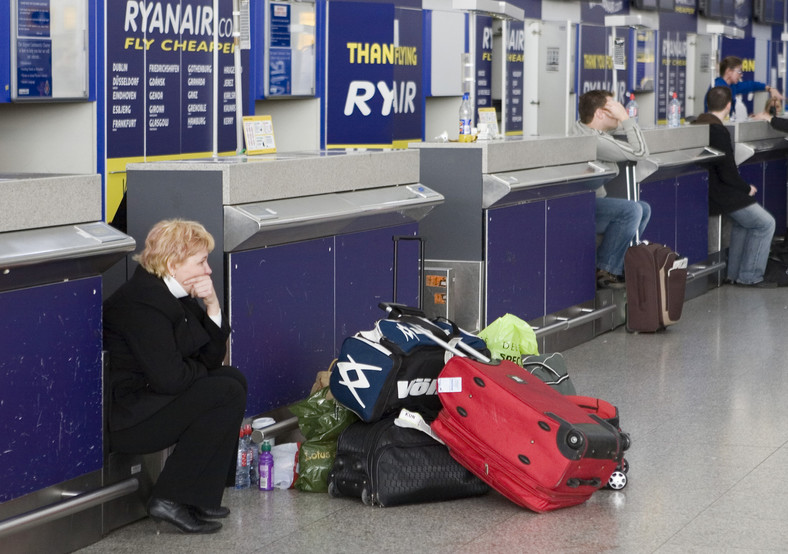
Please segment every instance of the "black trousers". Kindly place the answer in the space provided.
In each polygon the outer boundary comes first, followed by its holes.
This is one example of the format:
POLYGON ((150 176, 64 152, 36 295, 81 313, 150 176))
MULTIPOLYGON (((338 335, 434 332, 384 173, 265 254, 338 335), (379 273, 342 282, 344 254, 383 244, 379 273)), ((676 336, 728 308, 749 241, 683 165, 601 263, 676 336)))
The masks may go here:
POLYGON ((225 366, 211 371, 207 376, 198 380, 188 389, 154 415, 131 428, 111 432, 110 439, 113 450, 118 452, 144 454, 159 451, 175 444, 175 449, 168 458, 152 492, 153 497, 206 508, 219 508, 228 476, 234 474, 240 426, 243 419, 246 404, 247 384, 244 375, 234 367, 225 366))

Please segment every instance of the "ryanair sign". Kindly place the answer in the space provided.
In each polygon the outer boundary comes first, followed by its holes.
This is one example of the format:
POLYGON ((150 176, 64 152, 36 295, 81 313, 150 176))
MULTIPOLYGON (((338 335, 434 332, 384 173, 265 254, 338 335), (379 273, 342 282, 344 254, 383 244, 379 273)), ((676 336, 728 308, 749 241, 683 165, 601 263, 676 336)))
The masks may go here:
POLYGON ((421 47, 422 16, 420 11, 400 9, 392 5, 378 4, 346 3, 331 3, 328 19, 328 71, 326 86, 326 148, 364 147, 406 147, 407 143, 420 140, 423 115, 421 96, 422 84, 421 47))

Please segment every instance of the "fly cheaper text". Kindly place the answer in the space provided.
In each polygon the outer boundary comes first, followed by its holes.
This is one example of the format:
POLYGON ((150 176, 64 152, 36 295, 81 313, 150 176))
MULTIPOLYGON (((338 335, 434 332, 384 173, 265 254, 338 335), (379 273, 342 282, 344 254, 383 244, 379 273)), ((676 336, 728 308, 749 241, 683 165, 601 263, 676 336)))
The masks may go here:
MULTIPOLYGON (((392 81, 388 83, 382 80, 375 82, 364 80, 354 80, 349 82, 344 111, 344 115, 349 116, 353 114, 356 109, 364 116, 370 115, 372 111, 369 105, 370 101, 378 94, 383 100, 381 107, 380 115, 387 116, 393 113, 415 113, 415 101, 418 91, 418 84, 414 81, 392 81)), ((410 46, 396 46, 391 44, 347 42, 348 60, 351 65, 363 65, 418 66, 419 60, 417 48, 410 46)))

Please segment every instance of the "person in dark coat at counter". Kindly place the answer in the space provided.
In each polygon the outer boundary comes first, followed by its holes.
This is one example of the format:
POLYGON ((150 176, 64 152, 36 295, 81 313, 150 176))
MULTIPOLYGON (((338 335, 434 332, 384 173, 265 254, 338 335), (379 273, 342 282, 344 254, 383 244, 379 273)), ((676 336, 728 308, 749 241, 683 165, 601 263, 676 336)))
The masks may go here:
POLYGON ((736 165, 731 135, 722 122, 730 111, 732 98, 730 88, 726 86, 716 86, 707 91, 706 102, 709 111, 700 115, 692 124, 708 124, 710 134, 709 145, 725 155, 709 166, 709 211, 711 215, 723 215, 730 218, 733 225, 731 233, 726 277, 736 285, 749 287, 770 288, 777 286, 775 282, 765 280, 764 275, 775 228, 775 219, 753 198, 757 190, 742 178, 736 165))
POLYGON ((132 277, 104 302, 104 344, 109 353, 111 398, 109 429, 111 451, 138 454, 152 453, 175 445, 152 491, 147 511, 155 522, 167 521, 184 533, 210 533, 218 531, 222 525, 214 519, 226 517, 230 510, 220 504, 225 486, 233 483, 238 437, 246 405, 247 383, 242 373, 235 368, 223 365, 230 328, 221 310, 207 258, 214 247, 214 239, 200 223, 175 219, 158 222, 147 235, 143 252, 134 258, 140 263, 132 277))

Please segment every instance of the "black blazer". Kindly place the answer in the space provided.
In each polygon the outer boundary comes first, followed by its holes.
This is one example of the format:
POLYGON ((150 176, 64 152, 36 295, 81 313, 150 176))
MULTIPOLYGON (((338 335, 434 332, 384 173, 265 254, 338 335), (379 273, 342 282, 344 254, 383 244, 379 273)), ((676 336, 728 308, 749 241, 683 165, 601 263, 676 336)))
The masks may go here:
POLYGON ((724 153, 724 157, 709 163, 709 211, 711 215, 726 214, 748 206, 756 202, 755 198, 749 195, 751 186, 741 176, 736 165, 731 135, 727 129, 717 117, 709 113, 703 113, 692 124, 708 124, 710 136, 709 143, 711 147, 724 153))
POLYGON ((135 425, 158 411, 212 369, 221 367, 226 353, 226 342, 231 330, 225 316, 221 328, 212 321, 196 299, 188 297, 176 299, 162 280, 138 266, 132 278, 118 289, 103 305, 104 347, 109 353, 111 398, 110 430, 121 430, 135 425))

